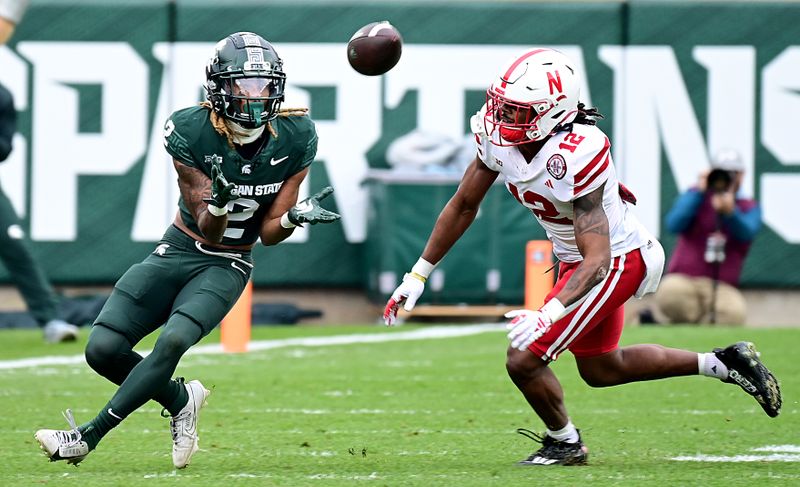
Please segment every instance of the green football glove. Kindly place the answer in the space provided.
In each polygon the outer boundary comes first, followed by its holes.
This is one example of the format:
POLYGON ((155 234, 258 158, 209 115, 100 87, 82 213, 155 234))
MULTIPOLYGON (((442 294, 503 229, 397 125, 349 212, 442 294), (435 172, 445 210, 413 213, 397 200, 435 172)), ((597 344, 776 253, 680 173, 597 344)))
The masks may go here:
POLYGON ((320 223, 329 223, 340 219, 340 215, 325 209, 320 206, 320 201, 334 192, 333 188, 328 186, 316 194, 299 202, 286 213, 286 217, 291 224, 295 226, 302 226, 303 223, 315 224, 320 223))
POLYGON ((202 199, 207 204, 216 208, 221 209, 225 208, 229 202, 238 198, 238 191, 236 183, 229 183, 226 179, 221 169, 219 160, 215 160, 212 164, 211 171, 211 197, 202 199))

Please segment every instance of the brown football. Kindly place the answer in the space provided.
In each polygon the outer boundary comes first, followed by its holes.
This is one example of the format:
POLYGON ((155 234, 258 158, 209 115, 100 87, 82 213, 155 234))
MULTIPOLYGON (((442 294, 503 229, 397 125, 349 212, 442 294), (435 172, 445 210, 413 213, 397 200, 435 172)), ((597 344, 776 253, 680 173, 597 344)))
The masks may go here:
POLYGON ((370 76, 382 75, 394 67, 400 59, 402 51, 402 37, 395 27, 387 21, 370 23, 360 28, 351 38, 347 46, 347 55, 350 65, 359 73, 370 76))

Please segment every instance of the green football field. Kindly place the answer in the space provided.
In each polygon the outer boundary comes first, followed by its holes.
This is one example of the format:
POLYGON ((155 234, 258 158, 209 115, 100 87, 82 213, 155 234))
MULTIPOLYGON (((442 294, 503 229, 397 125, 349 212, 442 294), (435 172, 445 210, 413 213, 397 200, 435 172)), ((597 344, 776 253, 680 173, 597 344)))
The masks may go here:
MULTIPOLYGON (((505 374, 504 361, 507 340, 501 330, 485 331, 466 336, 424 337, 417 335, 442 330, 445 335, 471 329, 463 326, 388 329, 368 327, 255 327, 253 340, 264 340, 264 350, 241 355, 205 353, 186 356, 177 374, 198 379, 214 390, 200 419, 201 447, 186 470, 174 471, 171 462, 168 423, 155 403, 147 404, 110 434, 79 468, 47 461, 32 436, 36 429, 66 427, 60 410, 71 407, 79 423, 91 418, 115 389, 81 362, 20 367, 12 359, 58 355, 74 356, 82 352, 82 343, 46 347, 34 331, 0 331, 0 485, 130 486, 135 485, 237 486, 242 485, 319 486, 343 485, 498 486, 529 485, 658 485, 663 486, 800 485, 800 422, 798 402, 797 350, 800 332, 789 329, 627 328, 624 343, 652 342, 703 351, 741 339, 754 340, 765 362, 781 381, 784 400, 782 415, 770 420, 753 399, 736 387, 703 377, 689 377, 594 390, 581 382, 569 353, 553 365, 563 384, 572 419, 581 430, 590 452, 589 467, 518 467, 513 464, 538 447, 514 431, 520 426, 539 431, 543 428, 505 374), (375 336, 382 342, 352 343, 375 336)), ((215 334, 203 342, 212 344, 219 340, 215 334)))

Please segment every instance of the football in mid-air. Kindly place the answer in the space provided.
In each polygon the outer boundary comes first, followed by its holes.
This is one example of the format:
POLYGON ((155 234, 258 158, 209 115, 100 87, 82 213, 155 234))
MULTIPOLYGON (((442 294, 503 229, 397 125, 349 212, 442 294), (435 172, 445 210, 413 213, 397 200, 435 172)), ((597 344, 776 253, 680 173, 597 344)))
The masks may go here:
POLYGON ((347 46, 347 55, 350 65, 359 73, 370 76, 382 75, 394 67, 400 59, 402 51, 402 37, 395 27, 387 21, 370 23, 360 28, 351 38, 347 46))

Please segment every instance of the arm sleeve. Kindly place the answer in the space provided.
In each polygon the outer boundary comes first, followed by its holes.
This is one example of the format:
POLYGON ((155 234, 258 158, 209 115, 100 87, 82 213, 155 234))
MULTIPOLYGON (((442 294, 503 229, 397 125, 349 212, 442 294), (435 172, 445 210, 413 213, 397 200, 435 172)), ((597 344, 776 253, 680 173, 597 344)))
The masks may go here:
POLYGON ((585 158, 591 157, 585 165, 579 164, 580 169, 574 176, 573 182, 572 201, 594 191, 602 185, 608 179, 609 169, 611 166, 610 143, 606 137, 603 147, 585 156, 585 158))
POLYGON ((488 168, 495 172, 499 172, 500 168, 497 163, 496 159, 490 155, 490 148, 486 146, 490 143, 489 142, 487 137, 479 134, 474 134, 476 145, 476 151, 478 159, 488 168))
POLYGON ((666 225, 668 230, 672 233, 676 234, 684 232, 691 224, 703 199, 703 193, 695 189, 691 189, 678 197, 666 217, 666 225))
POLYGON ((189 147, 189 144, 185 137, 179 132, 180 128, 176 126, 172 117, 166 123, 164 129, 164 142, 166 150, 171 156, 186 165, 192 167, 198 167, 196 163, 195 158, 189 147))
POLYGON ((581 138, 576 151, 572 153, 561 151, 554 151, 545 164, 553 182, 552 195, 561 202, 571 202, 596 190, 607 181, 614 170, 610 152, 610 143, 604 135, 597 133, 581 138))
POLYGON ((484 130, 483 119, 486 109, 485 103, 480 110, 470 118, 470 127, 475 139, 477 156, 480 161, 491 170, 496 172, 500 172, 500 167, 495 158, 491 156, 491 143, 488 136, 484 130))
POLYGON ((315 159, 317 151, 318 141, 318 136, 315 130, 312 130, 308 141, 306 147, 298 172, 312 164, 315 159))
POLYGON ((732 236, 737 240, 744 242, 749 242, 753 240, 761 227, 761 211, 759 205, 755 205, 748 210, 742 211, 737 207, 731 215, 722 218, 722 222, 730 231, 732 236))

